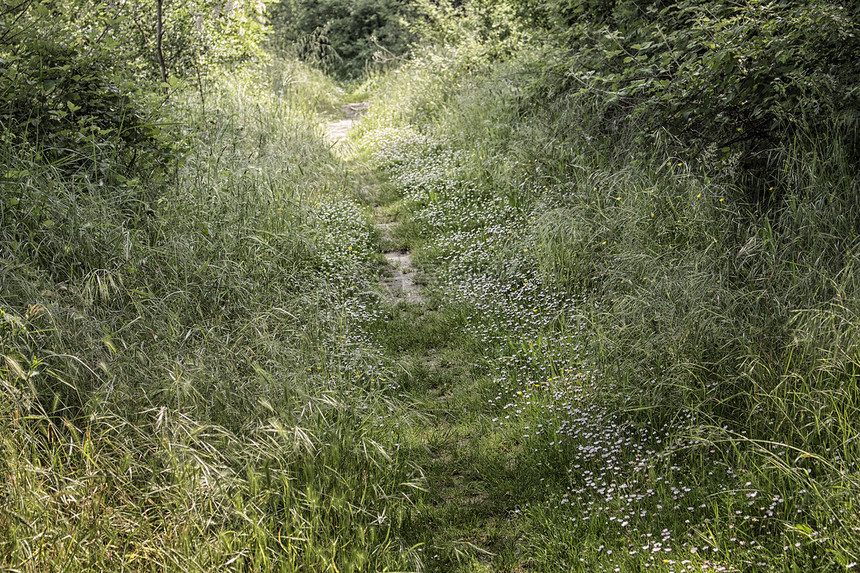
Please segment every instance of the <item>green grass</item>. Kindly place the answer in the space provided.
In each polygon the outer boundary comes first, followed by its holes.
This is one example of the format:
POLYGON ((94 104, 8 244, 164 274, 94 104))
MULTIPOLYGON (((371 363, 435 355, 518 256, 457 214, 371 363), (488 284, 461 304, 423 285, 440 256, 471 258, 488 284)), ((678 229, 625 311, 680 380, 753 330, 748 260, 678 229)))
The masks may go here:
POLYGON ((430 570, 798 570, 841 570, 858 560, 856 467, 857 299, 855 275, 857 240, 856 178, 841 150, 824 137, 800 141, 786 154, 799 159, 783 167, 777 206, 751 205, 728 165, 714 159, 691 162, 667 152, 629 150, 621 140, 606 146, 594 133, 590 112, 603 104, 588 95, 545 101, 531 99, 528 47, 520 60, 461 69, 462 54, 431 52, 390 78, 385 105, 372 110, 359 134, 368 153, 403 194, 396 206, 415 258, 428 274, 441 312, 458 314, 469 339, 457 341, 463 364, 481 365, 480 374, 465 374, 435 399, 448 414, 421 434, 439 441, 427 451, 429 518, 420 535, 434 551, 430 570))
POLYGON ((3 451, 0 567, 11 570, 514 571, 840 571, 860 560, 858 521, 858 322, 857 258, 860 212, 854 169, 828 137, 797 139, 771 205, 750 204, 732 164, 715 158, 686 159, 661 148, 635 150, 619 133, 609 142, 595 118, 606 103, 594 94, 540 94, 532 70, 542 54, 525 43, 507 59, 474 37, 452 47, 428 48, 404 67, 361 87, 375 102, 350 137, 354 153, 342 156, 323 141, 321 123, 352 97, 303 65, 277 60, 224 74, 203 93, 177 96, 165 113, 189 155, 164 176, 107 182, 45 164, 31 148, 5 147, 0 220, 0 445, 3 451), (382 250, 408 248, 425 284, 420 304, 391 297, 382 287, 382 250), (385 233, 374 223, 395 223, 385 233))
POLYGON ((394 364, 382 354, 367 330, 384 308, 377 292, 374 232, 355 199, 358 181, 321 139, 317 119, 341 95, 326 79, 297 65, 274 61, 265 70, 250 69, 227 76, 206 93, 205 110, 193 94, 173 109, 193 151, 170 182, 139 181, 141 199, 130 203, 95 182, 85 194, 17 149, 6 150, 5 162, 25 174, 9 184, 30 218, 4 211, 0 312, 4 510, 0 519, 3 567, 13 570, 212 570, 218 568, 268 570, 411 570, 415 557, 391 532, 414 512, 411 498, 422 486, 419 472, 387 444, 388 432, 411 419, 392 382, 394 364))

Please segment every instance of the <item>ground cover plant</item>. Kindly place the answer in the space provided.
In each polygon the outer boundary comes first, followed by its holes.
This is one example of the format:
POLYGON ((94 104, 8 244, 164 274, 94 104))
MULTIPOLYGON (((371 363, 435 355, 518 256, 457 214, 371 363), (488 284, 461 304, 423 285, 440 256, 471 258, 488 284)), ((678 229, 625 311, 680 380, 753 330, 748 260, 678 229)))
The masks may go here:
POLYGON ((831 2, 719 5, 712 3, 495 2, 413 3, 411 60, 347 92, 305 61, 262 55, 264 4, 134 4, 130 19, 116 18, 109 5, 2 5, 0 54, 9 65, 0 77, 0 216, 0 539, 2 567, 10 570, 557 571, 846 571, 860 563, 858 428, 860 199, 852 109, 854 13, 831 2), (421 297, 392 294, 384 251, 407 251, 418 269, 421 297), (321 124, 338 118, 340 102, 372 100, 345 143, 328 142, 321 124), (180 22, 161 37, 139 32, 159 20, 180 22), (203 8, 217 9, 205 27, 193 24, 203 8))

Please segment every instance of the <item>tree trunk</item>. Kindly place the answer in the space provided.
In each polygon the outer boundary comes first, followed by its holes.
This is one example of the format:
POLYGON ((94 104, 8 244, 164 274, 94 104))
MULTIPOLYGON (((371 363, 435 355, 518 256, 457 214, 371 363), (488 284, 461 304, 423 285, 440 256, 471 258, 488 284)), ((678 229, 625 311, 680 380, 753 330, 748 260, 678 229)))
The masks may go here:
MULTIPOLYGON (((161 79, 164 84, 167 84, 167 76, 166 67, 163 54, 163 0, 157 0, 156 44, 156 49, 157 57, 160 69, 161 79)), ((164 90, 166 93, 168 88, 165 85, 164 90)))

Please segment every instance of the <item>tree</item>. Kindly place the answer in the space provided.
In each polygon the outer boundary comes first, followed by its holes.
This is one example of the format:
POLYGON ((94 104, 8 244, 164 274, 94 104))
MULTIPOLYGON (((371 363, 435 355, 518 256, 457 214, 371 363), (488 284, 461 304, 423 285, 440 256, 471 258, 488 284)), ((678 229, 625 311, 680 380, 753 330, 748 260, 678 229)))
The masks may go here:
POLYGON ((405 53, 415 38, 406 23, 416 14, 413 4, 407 0, 284 0, 272 6, 270 15, 273 31, 273 42, 281 49, 295 50, 299 56, 320 66, 343 78, 358 78, 373 62, 398 57, 405 53))

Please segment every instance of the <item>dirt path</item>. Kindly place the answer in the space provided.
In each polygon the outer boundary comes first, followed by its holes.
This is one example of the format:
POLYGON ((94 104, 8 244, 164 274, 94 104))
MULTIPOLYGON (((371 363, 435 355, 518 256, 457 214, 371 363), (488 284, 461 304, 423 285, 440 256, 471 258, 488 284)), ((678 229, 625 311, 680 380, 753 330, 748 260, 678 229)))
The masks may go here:
MULTIPOLYGON (((414 282, 415 272, 409 252, 403 249, 382 252, 389 265, 391 276, 384 279, 381 283, 392 298, 405 300, 411 303, 422 303, 423 299, 419 285, 414 282)), ((370 102, 358 102, 341 106, 343 112, 346 117, 325 123, 323 127, 326 139, 330 142, 339 155, 346 157, 351 156, 354 151, 348 147, 349 143, 347 137, 349 131, 370 106, 370 102)), ((376 225, 380 230, 383 237, 383 245, 387 242, 384 238, 388 236, 397 223, 383 223, 377 222, 376 225)))
POLYGON ((341 108, 345 116, 344 118, 328 122, 324 126, 324 130, 326 138, 334 147, 340 146, 346 142, 347 133, 370 106, 370 102, 360 102, 342 105, 341 108))
POLYGON ((384 255, 392 269, 392 277, 384 279, 383 284, 392 296, 396 298, 404 298, 407 302, 420 303, 424 300, 420 292, 420 287, 414 282, 413 278, 415 273, 412 263, 410 254, 404 250, 394 251, 385 252, 384 255))

